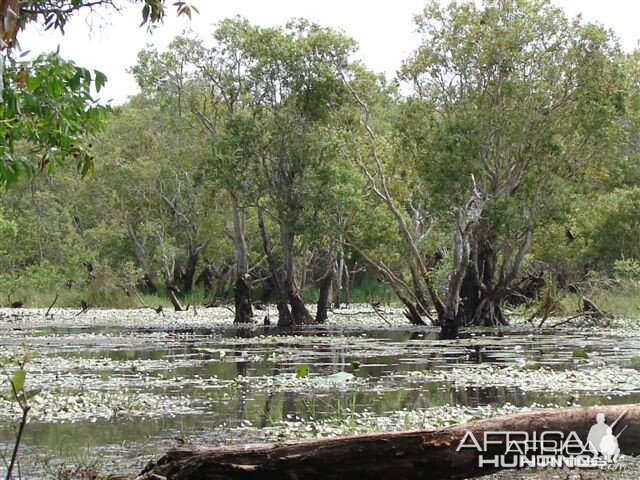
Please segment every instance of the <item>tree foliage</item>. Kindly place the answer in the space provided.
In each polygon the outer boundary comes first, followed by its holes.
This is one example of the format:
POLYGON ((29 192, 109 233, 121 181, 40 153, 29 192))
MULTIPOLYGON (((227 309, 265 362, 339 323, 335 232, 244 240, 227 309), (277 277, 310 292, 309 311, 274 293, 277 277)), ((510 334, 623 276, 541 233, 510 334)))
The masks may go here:
POLYGON ((533 231, 550 216, 566 190, 557 179, 580 179, 606 156, 611 146, 617 124, 625 109, 626 87, 619 47, 609 32, 598 26, 568 19, 546 0, 488 0, 480 6, 473 2, 452 3, 446 7, 431 1, 417 20, 423 43, 403 66, 403 78, 412 83, 414 100, 408 104, 409 114, 414 118, 414 111, 423 112, 425 119, 406 128, 405 146, 416 156, 419 170, 435 201, 445 207, 460 208, 476 186, 486 200, 481 219, 470 235, 469 264, 463 286, 462 300, 465 322, 493 322, 502 317, 496 310, 486 311, 488 305, 500 300, 519 273, 523 261, 531 246, 533 231))
POLYGON ((59 161, 73 159, 83 176, 91 170, 93 157, 86 137, 99 127, 108 109, 94 104, 90 90, 93 83, 98 91, 107 79, 99 72, 92 72, 62 59, 56 54, 48 54, 27 62, 15 62, 9 58, 9 65, 4 74, 3 102, 0 106, 0 136, 3 140, 0 144, 0 154, 2 161, 0 168, 0 184, 9 186, 15 183, 21 174, 30 176, 45 168, 51 169, 59 161))
MULTIPOLYGON (((260 27, 238 17, 218 23, 209 38, 179 37, 164 51, 145 49, 132 69, 141 93, 106 119, 106 130, 97 132, 107 110, 94 104, 90 91, 103 85, 105 78, 50 55, 29 63, 7 54, 0 130, 3 135, 0 182, 14 185, 21 175, 43 174, 28 185, 18 185, 3 198, 0 236, 5 286, 18 271, 34 285, 55 284, 85 275, 82 264, 89 261, 115 284, 131 286, 139 280, 188 290, 199 273, 212 275, 219 286, 206 294, 225 298, 232 289, 245 293, 235 298, 237 321, 250 321, 252 300, 260 288, 279 306, 284 324, 313 321, 304 304, 316 290, 327 306, 327 287, 373 282, 389 286, 407 307, 407 316, 416 324, 429 314, 435 324, 506 323, 501 307, 528 265, 553 264, 579 278, 589 269, 612 270, 639 254, 635 245, 638 167, 638 54, 624 56, 611 32, 578 19, 570 20, 547 0, 488 0, 480 2, 429 3, 417 18, 421 44, 404 63, 398 81, 390 82, 352 59, 358 46, 343 34, 300 19, 279 27, 260 27), (87 174, 95 162, 95 174, 82 183, 72 174, 74 166, 87 174), (25 237, 25 249, 9 244, 16 236, 25 237), (52 239, 58 247, 48 247, 44 238, 52 239)), ((59 20, 36 13, 26 19, 62 29, 71 14, 90 2, 38 2, 39 6, 70 8, 59 20)), ((146 22, 160 21, 166 4, 149 1, 138 2, 146 22)), ((188 16, 187 4, 174 5, 188 16)))
MULTIPOLYGON (((99 128, 108 108, 97 105, 92 97, 91 88, 99 92, 106 82, 106 76, 98 71, 92 72, 62 59, 57 54, 41 55, 32 60, 24 60, 16 57, 19 32, 33 23, 41 23, 45 28, 63 31, 70 18, 79 11, 103 6, 117 8, 117 4, 109 0, 1 0, 0 5, 0 94, 2 102, 0 108, 0 185, 12 186, 21 175, 29 177, 46 167, 51 169, 59 161, 73 159, 83 176, 92 169, 91 137, 99 128)), ((166 13, 166 2, 162 0, 137 0, 142 6, 143 24, 161 22, 166 13)), ((192 7, 184 2, 174 2, 178 14, 191 16, 192 7)))

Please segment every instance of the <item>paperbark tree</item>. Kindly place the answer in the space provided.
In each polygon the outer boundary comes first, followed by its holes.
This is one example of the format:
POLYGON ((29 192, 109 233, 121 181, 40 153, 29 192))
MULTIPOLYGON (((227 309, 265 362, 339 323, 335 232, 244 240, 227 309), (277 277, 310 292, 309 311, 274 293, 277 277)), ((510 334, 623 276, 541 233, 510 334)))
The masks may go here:
POLYGON ((226 191, 230 201, 230 212, 233 225, 230 237, 235 249, 235 278, 234 285, 235 323, 250 323, 253 319, 249 280, 249 251, 246 238, 246 225, 247 205, 252 202, 252 164, 255 160, 255 147, 260 134, 260 125, 255 121, 254 100, 250 94, 252 79, 249 70, 254 61, 247 53, 256 29, 245 20, 235 19, 222 21, 215 30, 211 47, 198 40, 182 37, 176 38, 170 45, 168 51, 161 54, 153 50, 140 52, 138 65, 132 69, 144 92, 155 96, 167 89, 173 90, 175 106, 189 128, 208 138, 210 147, 208 168, 215 184, 226 191))
POLYGON ((459 296, 461 304, 454 320, 448 317, 446 321, 461 325, 494 325, 506 322, 500 306, 509 286, 516 277, 531 246, 534 232, 541 220, 553 207, 559 178, 567 180, 598 159, 608 147, 608 133, 624 106, 625 93, 618 46, 609 33, 600 27, 566 19, 561 11, 545 0, 488 0, 479 6, 470 1, 443 6, 431 1, 417 20, 423 43, 404 65, 402 75, 414 88, 409 108, 420 108, 427 115, 413 126, 413 141, 409 142, 431 193, 442 204, 454 209, 466 203, 471 191, 466 180, 472 174, 476 179, 475 187, 486 200, 482 215, 459 249, 460 220, 456 222, 454 252, 464 252, 469 241, 469 254, 455 255, 452 280, 461 287, 449 303, 459 296), (458 274, 463 263, 466 268, 461 282, 458 274))
MULTIPOLYGON (((371 122, 371 112, 369 104, 362 98, 362 93, 356 90, 355 83, 367 84, 356 76, 350 78, 345 71, 340 70, 341 78, 361 112, 361 122, 364 128, 364 138, 355 137, 356 146, 353 155, 355 162, 366 180, 366 187, 387 210, 396 226, 407 257, 407 262, 413 285, 403 280, 401 276, 386 264, 384 260, 368 253, 360 246, 353 243, 348 244, 384 277, 398 298, 406 308, 405 315, 413 325, 425 325, 422 315, 429 315, 423 289, 426 288, 439 318, 431 321, 437 324, 445 312, 445 307, 431 279, 431 275, 419 246, 424 234, 418 226, 418 220, 414 224, 414 228, 410 227, 407 214, 399 205, 391 185, 391 179, 381 151, 388 143, 374 131, 371 122)), ((368 88, 375 91, 376 87, 369 84, 368 88)))
MULTIPOLYGON (((298 241, 305 229, 306 209, 311 208, 312 200, 322 188, 327 188, 332 179, 322 173, 335 158, 331 143, 334 133, 330 125, 333 116, 347 99, 344 88, 334 65, 336 59, 346 65, 354 45, 351 40, 335 32, 304 21, 296 21, 282 29, 261 29, 248 52, 256 61, 250 70, 253 81, 251 93, 256 102, 257 117, 264 126, 265 132, 258 156, 263 209, 277 225, 282 256, 282 267, 271 274, 281 276, 279 283, 286 296, 290 311, 281 306, 279 324, 286 325, 290 321, 294 326, 315 322, 304 303, 300 286, 299 251, 298 241)), ((261 229, 267 228, 263 221, 261 229)))
POLYGON ((129 106, 121 108, 101 137, 96 148, 102 156, 98 174, 101 178, 93 177, 86 182, 95 200, 106 206, 105 211, 95 213, 108 217, 126 233, 138 264, 149 286, 155 286, 159 276, 172 290, 170 295, 191 290, 202 257, 210 244, 218 245, 212 235, 218 228, 220 210, 226 206, 221 197, 211 190, 202 153, 207 151, 207 144, 185 128, 180 128, 179 120, 149 98, 140 97, 129 106))

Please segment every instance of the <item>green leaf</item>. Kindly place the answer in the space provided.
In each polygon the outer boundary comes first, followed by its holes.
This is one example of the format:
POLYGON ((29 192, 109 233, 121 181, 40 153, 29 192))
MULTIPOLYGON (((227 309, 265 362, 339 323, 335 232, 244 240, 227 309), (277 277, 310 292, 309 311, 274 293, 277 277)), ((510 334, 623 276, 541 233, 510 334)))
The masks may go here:
POLYGON ((141 26, 147 23, 149 19, 150 11, 151 13, 151 8, 149 4, 145 4, 145 5, 142 10, 142 16, 143 20, 142 21, 141 26))
POLYGON ((96 91, 99 92, 104 86, 106 84, 107 78, 105 74, 97 70, 95 70, 95 83, 96 91))
POLYGON ((38 388, 36 389, 34 389, 27 392, 25 392, 24 397, 27 401, 31 399, 40 393, 41 393, 42 389, 38 388))
POLYGON ((15 372, 11 380, 11 382, 14 392, 15 393, 23 391, 25 383, 26 377, 26 372, 21 368, 15 372))
POLYGON ((309 371, 309 366, 305 364, 300 366, 299 366, 296 372, 296 377, 299 378, 304 378, 308 377, 309 371))

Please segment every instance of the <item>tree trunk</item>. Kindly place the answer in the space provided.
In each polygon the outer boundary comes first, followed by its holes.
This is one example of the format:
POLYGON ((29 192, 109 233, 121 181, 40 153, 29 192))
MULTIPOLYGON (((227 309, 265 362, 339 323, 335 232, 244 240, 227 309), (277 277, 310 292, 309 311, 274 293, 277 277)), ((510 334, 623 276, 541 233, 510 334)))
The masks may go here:
POLYGON ((175 293, 175 289, 171 286, 167 286, 166 290, 170 300, 173 306, 175 311, 184 311, 184 308, 181 303, 177 297, 175 293))
POLYGON ((313 318, 306 307, 302 295, 301 291, 295 282, 287 278, 284 283, 288 298, 289 303, 291 306, 291 318, 293 325, 306 325, 315 323, 313 318))
MULTIPOLYGON (((612 428, 614 435, 618 435, 619 451, 626 455, 637 455, 640 451, 640 405, 631 405, 541 410, 497 417, 460 425, 420 431, 384 433, 300 442, 211 448, 181 447, 170 451, 155 463, 151 463, 136 480, 210 480, 272 480, 285 478, 312 480, 368 480, 394 478, 406 480, 443 478, 452 480, 484 476, 500 469, 491 462, 479 467, 479 454, 489 461, 509 450, 515 453, 514 440, 524 449, 525 431, 530 442, 534 433, 539 436, 544 432, 554 432, 553 441, 575 439, 574 431, 582 445, 586 444, 590 428, 595 425, 598 413, 604 413, 606 423, 610 426, 619 419, 612 428), (480 452, 473 446, 473 439, 484 446, 486 432, 490 443, 480 452), (506 432, 512 433, 507 446, 506 432), (495 435, 502 431, 506 435, 495 435)), ((529 448, 541 448, 539 442, 527 444, 529 448)), ((534 456, 542 453, 528 451, 534 456)), ((514 458, 506 455, 507 461, 514 458)))
POLYGON ((155 294, 158 290, 156 285, 155 276, 152 271, 149 264, 148 257, 145 246, 139 239, 131 222, 128 218, 125 218, 125 223, 127 231, 127 235, 134 246, 139 266, 144 274, 144 280, 149 289, 150 293, 155 294))
POLYGON ((184 270, 182 266, 181 262, 176 260, 175 263, 173 270, 172 284, 176 286, 183 285, 184 275, 184 270))
POLYGON ((199 261, 200 253, 205 248, 203 244, 202 246, 197 247, 189 253, 182 277, 182 290, 186 293, 190 293, 193 289, 195 275, 197 267, 199 261))
POLYGON ((278 317, 278 327, 283 328, 290 328, 295 325, 293 319, 292 314, 287 301, 279 298, 277 303, 278 317))
POLYGON ((294 244, 295 234, 289 229, 285 223, 281 223, 281 240, 284 262, 285 279, 283 284, 288 300, 288 302, 291 306, 291 320, 294 325, 300 325, 313 324, 314 320, 305 305, 302 297, 302 293, 297 283, 294 244))
POLYGON ((439 317, 439 323, 441 328, 439 338, 443 340, 452 340, 458 338, 461 321, 459 316, 455 314, 453 310, 447 309, 442 316, 439 317))
POLYGON ((319 280, 319 296, 316 313, 316 323, 323 324, 328 318, 328 305, 330 304, 331 298, 332 286, 334 274, 332 263, 331 266, 326 274, 319 280))
POLYGON ((259 230, 261 235, 263 247, 276 292, 277 298, 278 320, 278 326, 284 328, 288 328, 294 325, 292 315, 287 300, 287 296, 284 285, 277 267, 270 244, 270 239, 264 223, 264 218, 263 209, 258 207, 258 220, 259 230))
POLYGON ((480 305, 482 291, 480 286, 476 270, 476 266, 475 252, 468 266, 460 290, 460 311, 461 323, 465 325, 469 325, 480 305))
POLYGON ((461 294, 465 285, 465 280, 468 276, 469 267, 474 263, 471 254, 470 238, 472 231, 472 227, 476 220, 470 207, 472 199, 465 208, 460 208, 457 214, 453 250, 453 271, 449 283, 443 311, 438 312, 441 328, 440 339, 453 339, 457 338, 460 326, 464 323, 464 310, 460 308, 460 303, 464 301, 461 294))
POLYGON ((495 277, 497 256, 494 236, 481 227, 477 228, 471 239, 471 223, 467 223, 465 228, 465 210, 460 210, 457 225, 454 247, 454 272, 450 281, 446 304, 446 310, 440 318, 442 327, 440 335, 441 339, 453 339, 457 337, 460 327, 472 325, 494 326, 500 324, 508 324, 502 312, 501 304, 507 289, 500 280, 496 283, 495 277))
POLYGON ((248 252, 245 233, 245 214, 239 203, 239 199, 236 192, 230 192, 234 230, 233 236, 236 260, 234 295, 235 313, 234 323, 251 323, 253 316, 250 289, 246 282, 249 267, 248 260, 248 252))
POLYGON ((209 265, 205 265, 205 266, 198 277, 195 282, 197 284, 202 283, 204 292, 204 298, 207 299, 212 291, 213 289, 214 277, 214 273, 209 265))
POLYGON ((251 323, 253 320, 253 312, 250 297, 250 290, 247 284, 243 278, 237 276, 235 284, 234 292, 235 314, 234 323, 251 323))
POLYGON ((428 305, 429 307, 428 295, 423 287, 420 274, 418 270, 418 267, 412 257, 408 261, 412 280, 414 288, 414 293, 416 300, 416 308, 420 315, 424 315, 428 313, 428 305))
POLYGON ((471 260, 468 264, 466 273, 461 288, 461 314, 462 322, 466 325, 485 326, 508 325, 502 311, 502 304, 507 290, 505 286, 500 280, 496 281, 496 274, 497 252, 493 236, 480 232, 475 243, 471 260))
POLYGON ((460 308, 460 303, 465 301, 461 296, 462 290, 470 269, 475 265, 472 254, 473 250, 471 244, 475 227, 480 218, 487 198, 485 194, 480 192, 477 187, 474 176, 471 175, 473 190, 466 204, 458 209, 455 222, 455 228, 453 248, 453 270, 450 278, 445 302, 440 308, 436 307, 441 326, 440 339, 453 339, 457 337, 459 329, 465 322, 464 310, 460 308))
POLYGON ((339 309, 341 306, 342 301, 343 279, 345 267, 345 260, 344 249, 340 248, 337 261, 336 262, 335 269, 336 269, 334 294, 334 308, 339 309))
POLYGON ((225 300, 227 297, 227 293, 229 289, 233 286, 233 282, 234 273, 231 266, 223 266, 215 272, 214 278, 215 280, 212 285, 215 284, 213 291, 212 299, 221 300, 225 300))

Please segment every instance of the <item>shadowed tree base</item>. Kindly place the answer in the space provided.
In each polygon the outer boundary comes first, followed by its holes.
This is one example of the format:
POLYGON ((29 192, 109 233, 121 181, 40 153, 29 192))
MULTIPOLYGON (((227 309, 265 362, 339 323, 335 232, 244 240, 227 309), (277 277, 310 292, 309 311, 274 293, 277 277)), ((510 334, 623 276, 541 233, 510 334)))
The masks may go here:
POLYGON ((319 282, 319 298, 317 304, 315 323, 322 324, 328 319, 328 306, 330 302, 333 278, 333 272, 329 271, 319 282))
POLYGON ((294 326, 314 324, 315 320, 311 315, 306 307, 300 290, 295 283, 290 281, 287 279, 284 283, 288 299, 291 306, 291 319, 294 326))
MULTIPOLYGON (((301 442, 214 448, 179 448, 171 450, 154 464, 150 464, 136 480, 203 480, 207 479, 226 480, 244 479, 269 480, 293 478, 311 480, 374 480, 392 478, 407 480, 418 479, 461 479, 481 476, 494 472, 497 468, 479 468, 478 463, 478 452, 472 448, 455 451, 470 430, 480 443, 484 432, 494 431, 541 433, 545 431, 576 432, 580 439, 585 443, 590 429, 596 422, 596 415, 600 412, 605 413, 607 425, 613 423, 623 412, 627 412, 613 430, 614 435, 627 426, 618 439, 621 454, 640 454, 640 405, 621 405, 601 407, 584 407, 535 411, 497 417, 460 425, 423 431, 383 433, 301 442)), ((505 451, 505 444, 495 444, 485 455, 499 455, 505 451)))
POLYGON ((251 323, 253 320, 253 313, 250 295, 250 290, 246 282, 241 276, 237 276, 234 291, 234 296, 235 314, 234 323, 251 323))

